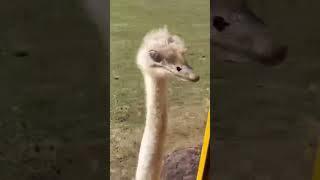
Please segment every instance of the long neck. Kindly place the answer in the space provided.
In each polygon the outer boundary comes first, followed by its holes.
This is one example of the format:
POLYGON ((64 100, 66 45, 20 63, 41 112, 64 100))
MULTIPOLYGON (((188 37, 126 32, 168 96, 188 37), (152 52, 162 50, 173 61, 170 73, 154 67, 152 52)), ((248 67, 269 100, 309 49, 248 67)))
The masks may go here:
POLYGON ((163 146, 165 138, 166 129, 167 123, 167 80, 164 78, 160 79, 145 75, 144 77, 146 89, 146 122, 143 136, 140 148, 137 170, 136 175, 136 180, 158 180, 160 177, 161 166, 163 150, 163 146))

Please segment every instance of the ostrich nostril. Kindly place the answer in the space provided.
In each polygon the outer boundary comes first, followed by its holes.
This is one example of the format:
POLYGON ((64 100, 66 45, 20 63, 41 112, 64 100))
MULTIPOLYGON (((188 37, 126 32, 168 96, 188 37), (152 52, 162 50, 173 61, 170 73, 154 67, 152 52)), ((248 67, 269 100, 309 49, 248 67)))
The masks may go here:
POLYGON ((177 71, 181 71, 182 69, 180 67, 176 67, 177 71))

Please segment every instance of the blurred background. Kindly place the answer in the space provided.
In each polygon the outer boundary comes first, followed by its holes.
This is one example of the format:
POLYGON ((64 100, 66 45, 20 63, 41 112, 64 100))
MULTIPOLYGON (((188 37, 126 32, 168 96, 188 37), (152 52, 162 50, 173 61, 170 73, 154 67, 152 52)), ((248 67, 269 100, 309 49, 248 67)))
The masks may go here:
POLYGON ((257 1, 249 0, 248 7, 265 22, 271 32, 274 39, 288 46, 288 56, 282 64, 272 67, 266 67, 256 63, 240 64, 232 64, 214 61, 214 91, 216 115, 216 138, 213 150, 213 168, 211 169, 214 179, 224 180, 231 179, 245 180, 249 179, 264 180, 268 179, 277 180, 293 180, 312 179, 315 152, 320 133, 320 113, 319 109, 320 103, 320 70, 319 53, 320 37, 319 32, 320 24, 315 21, 319 14, 318 10, 319 2, 315 0, 299 1, 279 1, 261 0, 257 1))
POLYGON ((106 175, 107 144, 106 137, 108 130, 106 119, 106 58, 106 45, 96 25, 89 17, 83 1, 71 0, 66 1, 60 0, 53 1, 43 0, 20 1, 16 0, 5 0, 0 2, 0 80, 1 84, 0 91, 0 179, 17 180, 87 179, 91 178, 98 179, 105 179, 106 175))

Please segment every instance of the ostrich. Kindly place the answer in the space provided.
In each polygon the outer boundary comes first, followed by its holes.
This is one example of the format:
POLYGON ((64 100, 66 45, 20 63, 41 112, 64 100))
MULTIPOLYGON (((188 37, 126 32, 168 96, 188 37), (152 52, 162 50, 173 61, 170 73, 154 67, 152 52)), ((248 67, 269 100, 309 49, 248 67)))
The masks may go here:
MULTIPOLYGON (((165 27, 147 33, 144 38, 137 55, 137 64, 143 75, 145 84, 146 98, 146 122, 139 153, 138 162, 136 173, 136 180, 153 180, 166 179, 175 172, 182 171, 175 169, 171 173, 169 168, 162 167, 163 149, 167 124, 167 113, 168 109, 167 102, 167 83, 170 76, 173 76, 186 81, 196 82, 199 80, 199 76, 194 73, 192 69, 188 64, 184 57, 186 50, 184 46, 184 41, 178 36, 172 34, 168 31, 166 25, 165 27)), ((189 148, 169 154, 178 158, 171 158, 172 161, 165 162, 164 164, 169 167, 176 163, 174 159, 179 160, 179 155, 188 157, 183 158, 192 169, 183 169, 190 176, 192 172, 194 178, 195 177, 197 166, 197 156, 199 156, 199 148, 189 148)), ((178 176, 184 176, 183 173, 178 176)))

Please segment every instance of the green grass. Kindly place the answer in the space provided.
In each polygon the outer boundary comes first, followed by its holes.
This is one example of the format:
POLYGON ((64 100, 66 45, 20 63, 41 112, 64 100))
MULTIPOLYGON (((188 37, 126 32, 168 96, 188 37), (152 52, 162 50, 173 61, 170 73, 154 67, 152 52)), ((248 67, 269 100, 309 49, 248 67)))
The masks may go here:
MULTIPOLYGON (((128 178, 133 175, 142 132, 144 125, 144 113, 145 109, 144 100, 144 86, 142 76, 135 63, 136 54, 142 39, 145 34, 152 29, 161 27, 166 24, 170 31, 183 37, 189 50, 187 54, 187 59, 197 73, 200 75, 201 79, 198 83, 192 83, 176 81, 172 81, 169 91, 170 107, 176 107, 185 115, 177 116, 176 112, 172 112, 178 117, 189 116, 188 113, 194 113, 199 122, 184 120, 183 122, 194 127, 193 123, 199 124, 202 128, 201 118, 205 116, 206 106, 204 99, 209 97, 210 58, 209 55, 210 50, 209 39, 209 1, 204 1, 182 0, 178 1, 164 0, 161 1, 143 0, 130 1, 126 0, 111 0, 110 45, 110 61, 111 67, 110 71, 111 95, 111 167, 111 171, 116 177, 128 178), (185 112, 186 107, 191 110, 185 112), (203 108, 203 112, 198 110, 203 108)), ((200 138, 203 130, 200 128, 198 135, 200 138)))
MULTIPOLYGON (((201 81, 196 85, 190 86, 192 92, 197 89, 198 93, 204 96, 208 95, 209 79, 209 6, 208 2, 181 1, 180 3, 168 1, 158 2, 153 3, 141 0, 132 2, 123 0, 115 1, 111 1, 111 54, 111 74, 110 78, 111 86, 111 95, 112 115, 117 114, 117 110, 119 106, 127 106, 127 104, 135 104, 135 107, 144 107, 143 97, 143 83, 141 74, 136 67, 135 62, 136 52, 145 33, 151 29, 160 27, 167 23, 170 30, 182 36, 185 40, 189 49, 188 59, 194 68, 201 76, 201 81)), ((177 96, 184 96, 190 92, 185 91, 174 94, 177 100, 181 98, 177 96)), ((113 115, 112 120, 115 121, 116 119, 113 115)), ((175 82, 179 85, 181 83, 175 82)))

